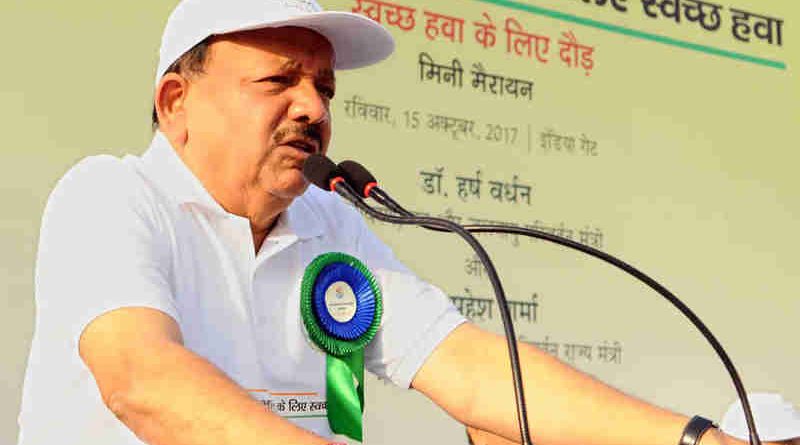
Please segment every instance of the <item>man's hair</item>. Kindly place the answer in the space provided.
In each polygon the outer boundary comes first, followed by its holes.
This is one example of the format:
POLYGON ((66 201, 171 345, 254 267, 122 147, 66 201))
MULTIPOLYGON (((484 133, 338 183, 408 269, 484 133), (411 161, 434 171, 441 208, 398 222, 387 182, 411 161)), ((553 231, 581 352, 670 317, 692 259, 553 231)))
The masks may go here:
MULTIPOLYGON (((188 77, 204 74, 205 65, 208 57, 208 52, 211 42, 211 37, 208 37, 194 46, 182 55, 168 67, 164 74, 175 73, 188 77)), ((152 129, 155 131, 159 126, 158 117, 155 105, 153 103, 152 114, 152 129)))

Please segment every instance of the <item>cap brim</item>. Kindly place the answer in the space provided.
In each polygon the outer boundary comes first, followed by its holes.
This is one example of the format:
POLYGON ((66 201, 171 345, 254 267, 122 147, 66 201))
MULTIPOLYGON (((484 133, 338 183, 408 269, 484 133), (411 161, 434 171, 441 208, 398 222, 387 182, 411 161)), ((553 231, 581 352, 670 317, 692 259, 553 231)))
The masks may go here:
POLYGON ((271 22, 267 24, 255 24, 229 31, 234 32, 276 27, 295 26, 312 29, 328 39, 334 50, 336 59, 334 68, 339 70, 354 69, 374 64, 383 60, 390 56, 394 50, 395 44, 393 37, 383 26, 364 16, 348 12, 330 11, 324 11, 302 15, 284 20, 271 22))

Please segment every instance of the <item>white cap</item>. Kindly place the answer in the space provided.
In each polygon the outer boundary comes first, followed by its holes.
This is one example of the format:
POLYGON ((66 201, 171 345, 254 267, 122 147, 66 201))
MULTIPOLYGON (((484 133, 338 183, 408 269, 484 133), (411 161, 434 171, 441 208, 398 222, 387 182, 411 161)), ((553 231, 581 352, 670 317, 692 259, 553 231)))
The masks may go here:
MULTIPOLYGON (((790 402, 784 400, 781 395, 773 393, 752 393, 747 396, 753 415, 757 431, 761 439, 765 441, 780 441, 800 438, 800 414, 790 402)), ((741 402, 738 400, 729 407, 720 424, 720 428, 723 432, 743 440, 749 440, 749 432, 745 420, 741 402)))
POLYGON ((353 69, 376 63, 388 57, 394 51, 394 41, 391 35, 383 26, 364 16, 348 12, 324 11, 315 0, 182 0, 175 8, 167 21, 161 43, 159 64, 156 79, 157 83, 171 65, 186 52, 209 36, 270 27, 295 26, 312 29, 328 39, 334 49, 336 69, 353 69))

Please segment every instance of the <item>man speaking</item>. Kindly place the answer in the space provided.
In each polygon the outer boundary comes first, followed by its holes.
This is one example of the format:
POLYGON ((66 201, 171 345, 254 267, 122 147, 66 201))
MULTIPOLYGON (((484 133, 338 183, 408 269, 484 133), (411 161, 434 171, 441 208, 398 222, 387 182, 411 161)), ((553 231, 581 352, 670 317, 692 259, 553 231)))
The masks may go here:
MULTIPOLYGON (((368 283, 374 294, 372 317, 353 338, 362 339, 361 366, 398 386, 418 390, 470 428, 520 442, 505 340, 466 322, 441 291, 413 275, 368 229, 359 214, 336 197, 308 187, 301 170, 307 156, 326 153, 331 136, 330 102, 336 93, 335 71, 374 64, 389 56, 395 46, 389 33, 376 23, 356 14, 324 11, 312 0, 183 0, 171 14, 162 38, 154 100, 154 139, 142 157, 92 156, 81 161, 60 180, 50 197, 43 217, 36 270, 37 318, 21 408, 19 444, 209 445, 326 444, 339 431, 360 439, 360 410, 344 403, 329 381, 341 370, 314 335, 303 298, 319 294, 304 283, 329 273, 331 286, 322 290, 323 308, 333 288, 338 298, 355 298, 345 276, 368 283), (347 258, 346 266, 330 268, 329 258, 347 258), (274 409, 295 400, 304 410, 274 409)), ((530 345, 519 344, 532 439, 540 445, 709 445, 743 443, 682 416, 637 400, 567 366, 530 345)), ((338 320, 336 326, 356 320, 357 313, 338 320)), ((358 376, 354 358, 346 364, 358 376)))

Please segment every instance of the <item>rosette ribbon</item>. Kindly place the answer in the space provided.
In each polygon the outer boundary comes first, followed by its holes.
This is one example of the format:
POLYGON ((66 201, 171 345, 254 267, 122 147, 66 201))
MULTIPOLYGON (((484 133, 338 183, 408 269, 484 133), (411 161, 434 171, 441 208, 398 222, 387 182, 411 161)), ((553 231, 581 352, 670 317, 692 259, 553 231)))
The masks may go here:
POLYGON ((301 312, 304 325, 312 342, 326 354, 327 417, 331 430, 359 441, 363 439, 362 417, 364 406, 364 348, 374 337, 379 327, 382 314, 382 297, 377 281, 367 267, 356 258, 343 253, 333 252, 317 256, 305 270, 301 285, 301 312))

